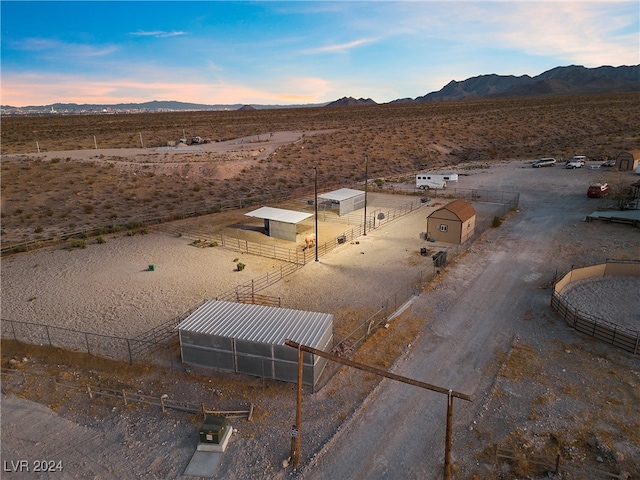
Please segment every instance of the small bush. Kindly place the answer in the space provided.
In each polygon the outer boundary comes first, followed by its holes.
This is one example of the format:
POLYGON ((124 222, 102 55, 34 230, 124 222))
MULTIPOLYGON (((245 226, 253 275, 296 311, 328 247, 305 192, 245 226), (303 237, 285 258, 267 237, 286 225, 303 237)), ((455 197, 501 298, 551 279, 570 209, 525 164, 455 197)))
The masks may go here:
POLYGON ((84 249, 86 248, 86 244, 85 240, 79 239, 71 241, 68 248, 71 249, 76 249, 81 248, 79 249, 84 249))
POLYGON ((127 229, 133 229, 141 227, 143 225, 141 222, 135 221, 133 221, 126 224, 126 226, 127 229))
POLYGON ((99 244, 103 244, 107 242, 106 241, 102 235, 101 235, 96 238, 96 242, 99 244))
POLYGON ((495 228, 499 227, 502 223, 502 219, 498 216, 494 216, 492 223, 492 227, 495 228))
POLYGON ((241 262, 238 262, 236 266, 238 271, 241 271, 247 266, 241 262))

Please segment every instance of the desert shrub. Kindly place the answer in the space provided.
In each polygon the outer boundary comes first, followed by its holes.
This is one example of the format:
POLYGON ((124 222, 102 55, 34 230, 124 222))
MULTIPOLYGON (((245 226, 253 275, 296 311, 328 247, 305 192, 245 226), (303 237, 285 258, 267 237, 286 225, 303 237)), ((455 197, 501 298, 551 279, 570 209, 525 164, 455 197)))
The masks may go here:
POLYGON ((126 224, 126 228, 132 230, 134 229, 142 226, 142 223, 137 221, 133 221, 126 224))
POLYGON ((494 216, 492 223, 492 227, 495 228, 499 227, 502 223, 502 219, 498 216, 494 216))
POLYGON ((44 231, 42 230, 44 230, 42 226, 37 226, 39 227, 36 227, 34 231, 36 233, 40 233, 44 231))
POLYGON ((81 239, 77 239, 71 241, 68 246, 68 249, 82 249, 86 248, 86 244, 85 240, 81 239))
POLYGON ((102 235, 101 235, 96 238, 96 243, 101 244, 107 243, 106 242, 106 241, 102 235))

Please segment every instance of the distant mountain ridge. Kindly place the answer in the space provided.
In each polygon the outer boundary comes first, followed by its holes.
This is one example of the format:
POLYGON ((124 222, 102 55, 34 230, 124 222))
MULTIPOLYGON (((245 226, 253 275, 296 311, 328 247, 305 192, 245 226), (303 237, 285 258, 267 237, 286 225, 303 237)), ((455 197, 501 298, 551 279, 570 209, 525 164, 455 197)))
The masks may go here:
POLYGON ((330 107, 337 106, 346 106, 369 105, 377 105, 376 102, 369 98, 365 99, 361 98, 360 99, 356 99, 352 97, 344 97, 326 105, 330 107))
POLYGON ((605 66, 590 69, 582 66, 573 65, 565 67, 557 67, 534 77, 526 75, 520 76, 502 76, 493 74, 474 77, 460 82, 453 80, 439 91, 415 98, 415 101, 456 100, 467 98, 512 97, 562 94, 576 94, 618 92, 633 92, 640 91, 640 65, 615 67, 605 66))
MULTIPOLYGON (((629 92, 640 92, 640 65, 615 67, 607 66, 592 68, 575 65, 554 68, 534 77, 527 75, 520 76, 489 74, 477 76, 461 81, 452 80, 440 90, 419 97, 398 99, 387 103, 406 103, 432 101, 451 101, 473 98, 527 97, 545 95, 629 92)), ((316 107, 324 106, 339 107, 378 105, 370 98, 344 97, 332 102, 316 104, 285 105, 233 104, 208 105, 175 101, 155 101, 112 105, 86 104, 82 105, 57 103, 45 106, 20 107, 0 106, 3 114, 28 114, 141 112, 268 109, 316 107)))

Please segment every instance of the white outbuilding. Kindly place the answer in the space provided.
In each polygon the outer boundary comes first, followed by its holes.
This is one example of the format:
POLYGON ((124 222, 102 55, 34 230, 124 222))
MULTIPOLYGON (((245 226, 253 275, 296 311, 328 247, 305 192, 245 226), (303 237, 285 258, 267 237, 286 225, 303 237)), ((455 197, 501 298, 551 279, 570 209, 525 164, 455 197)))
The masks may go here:
MULTIPOLYGON (((330 351, 333 346, 333 315, 330 314, 224 301, 211 300, 201 306, 178 325, 182 362, 226 371, 242 373, 289 382, 296 382, 298 373, 298 350, 284 344, 287 339, 321 350, 330 351)), ((326 358, 304 352, 303 361, 303 383, 315 386, 327 362, 326 358)))
POLYGON ((355 189, 343 188, 317 196, 323 201, 322 205, 331 209, 338 210, 340 216, 347 214, 365 207, 365 192, 355 189))
POLYGON ((264 226, 266 234, 269 236, 289 241, 295 242, 297 239, 298 222, 299 223, 314 215, 309 213, 270 207, 265 206, 245 214, 246 216, 264 219, 264 226))

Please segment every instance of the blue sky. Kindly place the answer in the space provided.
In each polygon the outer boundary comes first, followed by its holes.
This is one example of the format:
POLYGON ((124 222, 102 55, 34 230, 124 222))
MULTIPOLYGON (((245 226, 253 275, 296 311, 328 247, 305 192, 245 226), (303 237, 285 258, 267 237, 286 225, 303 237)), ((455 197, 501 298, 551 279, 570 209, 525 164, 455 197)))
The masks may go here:
POLYGON ((1 0, 1 104, 14 106, 45 105, 58 102, 109 104, 167 100, 212 104, 300 104, 329 102, 345 96, 371 98, 379 103, 407 97, 415 98, 440 89, 450 81, 486 74, 534 76, 555 67, 575 64, 590 67, 640 64, 639 2, 601 1, 450 1, 372 2, 358 1, 172 2, 168 1, 42 2, 1 0))

